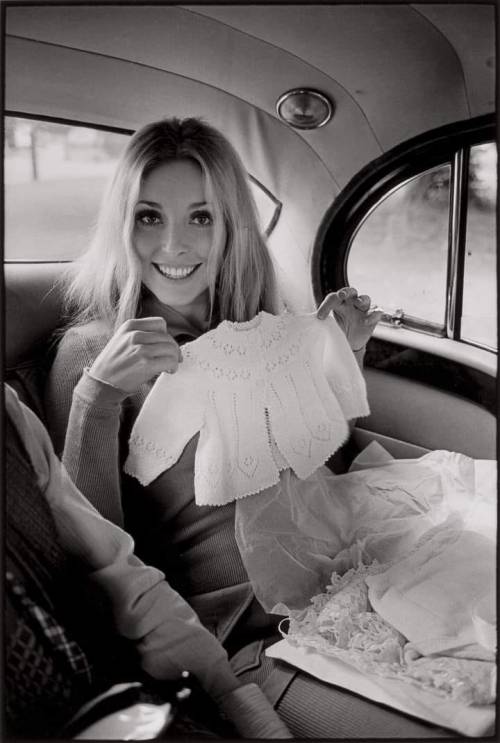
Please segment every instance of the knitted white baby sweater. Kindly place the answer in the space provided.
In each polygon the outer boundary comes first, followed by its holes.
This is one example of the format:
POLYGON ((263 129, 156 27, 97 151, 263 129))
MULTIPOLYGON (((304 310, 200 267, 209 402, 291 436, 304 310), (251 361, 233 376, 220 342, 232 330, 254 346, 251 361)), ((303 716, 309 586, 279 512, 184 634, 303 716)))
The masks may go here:
POLYGON ((305 479, 345 442, 349 432, 347 420, 369 414, 365 383, 345 336, 332 316, 320 321, 313 315, 273 315, 262 311, 250 321, 241 323, 224 321, 215 329, 182 347, 183 361, 174 375, 161 374, 148 395, 132 430, 125 470, 145 486, 177 461, 188 441, 199 431, 194 478, 196 504, 221 505, 250 494, 257 493, 279 481, 279 471, 290 466, 299 478, 305 479))

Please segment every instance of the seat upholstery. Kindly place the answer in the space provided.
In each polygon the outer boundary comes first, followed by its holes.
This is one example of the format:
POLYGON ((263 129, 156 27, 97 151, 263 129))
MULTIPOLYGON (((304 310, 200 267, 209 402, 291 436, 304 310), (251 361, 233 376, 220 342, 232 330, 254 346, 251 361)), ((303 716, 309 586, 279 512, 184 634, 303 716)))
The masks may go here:
POLYGON ((43 406, 43 390, 47 373, 54 355, 56 344, 53 332, 62 324, 62 294, 59 280, 65 267, 63 263, 16 263, 5 263, 5 346, 4 365, 5 381, 15 388, 23 401, 27 404, 45 421, 45 412, 43 406))

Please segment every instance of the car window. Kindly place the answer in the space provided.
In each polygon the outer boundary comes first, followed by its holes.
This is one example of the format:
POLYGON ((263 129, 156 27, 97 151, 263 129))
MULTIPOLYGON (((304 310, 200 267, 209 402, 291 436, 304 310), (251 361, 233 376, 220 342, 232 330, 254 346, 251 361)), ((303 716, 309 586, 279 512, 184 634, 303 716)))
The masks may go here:
POLYGON ((322 228, 318 242, 320 249, 318 263, 323 290, 330 291, 347 282, 368 294, 386 313, 381 321, 476 345, 492 350, 497 350, 496 233, 497 184, 497 144, 482 134, 489 124, 479 119, 476 125, 462 131, 455 127, 446 138, 445 127, 431 132, 393 153, 387 153, 376 167, 366 168, 338 202, 332 205, 326 228, 322 228))
POLYGON ((469 173, 467 218, 463 300, 461 324, 461 336, 466 340, 493 348, 497 347, 496 253, 497 152, 495 142, 471 147, 469 173))
MULTIPOLYGON (((84 250, 88 243, 105 187, 130 134, 18 117, 5 117, 5 158, 4 162, 5 202, 5 259, 33 261, 73 260, 84 250)), ((250 184, 256 204, 262 229, 268 236, 276 224, 281 204, 255 179, 250 177, 250 184)))
POLYGON ((89 128, 41 121, 7 117, 5 127, 5 259, 10 260, 72 260, 84 249, 88 241, 105 185, 127 140, 129 135, 89 128))
POLYGON ((349 284, 359 287, 388 312, 394 314, 401 310, 406 314, 425 319, 444 328, 446 305, 446 285, 450 189, 450 165, 431 169, 413 178, 394 189, 379 202, 365 218, 354 235, 350 249, 347 268, 349 284))

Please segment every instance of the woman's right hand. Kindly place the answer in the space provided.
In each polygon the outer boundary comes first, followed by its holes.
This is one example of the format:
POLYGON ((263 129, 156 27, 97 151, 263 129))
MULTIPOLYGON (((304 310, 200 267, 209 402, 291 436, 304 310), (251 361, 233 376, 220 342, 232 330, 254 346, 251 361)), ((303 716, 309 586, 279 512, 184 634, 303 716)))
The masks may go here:
POLYGON ((128 320, 121 325, 95 360, 90 369, 90 374, 100 380, 120 389, 129 394, 136 392, 141 386, 162 372, 174 373, 182 359, 181 350, 174 338, 168 333, 165 319, 160 317, 148 317, 128 320))

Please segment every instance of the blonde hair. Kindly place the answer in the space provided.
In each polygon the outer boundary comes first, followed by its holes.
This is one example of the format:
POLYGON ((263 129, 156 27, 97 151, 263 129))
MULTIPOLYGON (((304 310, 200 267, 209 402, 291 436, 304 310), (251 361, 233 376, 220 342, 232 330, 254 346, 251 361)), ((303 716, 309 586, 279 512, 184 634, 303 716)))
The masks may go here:
POLYGON ((97 318, 106 320, 114 328, 137 314, 141 292, 141 266, 133 245, 134 211, 143 179, 157 167, 172 160, 189 159, 196 161, 201 167, 209 200, 213 202, 216 217, 214 246, 209 254, 208 267, 210 309, 220 320, 243 321, 249 320, 262 310, 278 313, 276 281, 272 261, 258 225, 255 206, 244 167, 238 155, 227 139, 214 128, 197 118, 178 119, 173 117, 148 124, 133 135, 123 153, 103 198, 93 239, 84 255, 72 264, 65 293, 67 310, 74 324, 81 324, 97 318), (222 246, 219 238, 224 225, 228 237, 222 246))

